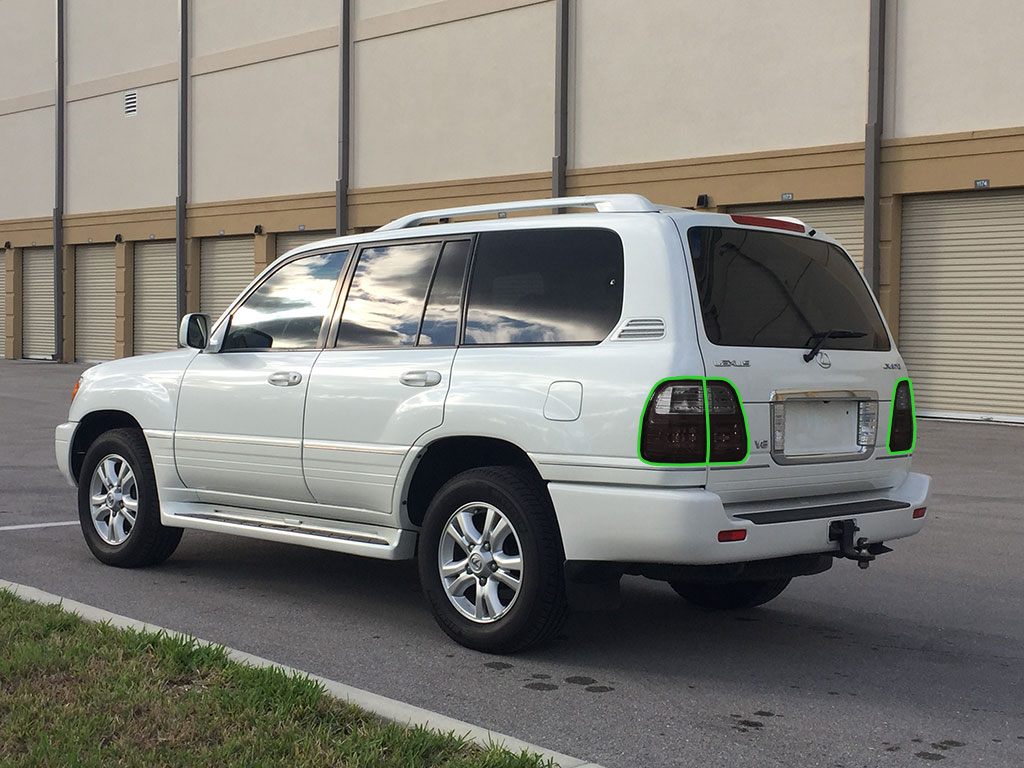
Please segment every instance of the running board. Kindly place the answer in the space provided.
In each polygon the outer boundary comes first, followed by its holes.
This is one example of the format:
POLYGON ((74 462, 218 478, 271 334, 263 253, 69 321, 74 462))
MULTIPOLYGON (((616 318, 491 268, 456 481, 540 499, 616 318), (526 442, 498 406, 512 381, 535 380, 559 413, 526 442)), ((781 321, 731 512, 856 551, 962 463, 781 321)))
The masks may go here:
POLYGON ((411 559, 415 554, 416 532, 408 530, 361 524, 342 523, 323 519, 306 520, 288 516, 271 516, 264 513, 217 507, 211 505, 170 502, 162 505, 161 516, 163 525, 205 530, 298 545, 387 560, 411 559))

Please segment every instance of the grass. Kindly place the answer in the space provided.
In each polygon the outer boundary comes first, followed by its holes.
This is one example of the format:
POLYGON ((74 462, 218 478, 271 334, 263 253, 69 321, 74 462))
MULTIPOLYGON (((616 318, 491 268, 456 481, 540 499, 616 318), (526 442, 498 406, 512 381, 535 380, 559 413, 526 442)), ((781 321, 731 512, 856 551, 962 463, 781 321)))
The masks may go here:
POLYGON ((552 766, 539 757, 492 747, 483 749, 453 735, 383 722, 373 715, 326 695, 319 683, 278 669, 249 667, 229 660, 224 649, 197 644, 194 640, 86 622, 57 606, 26 603, 7 591, 0 591, 0 766, 345 766, 349 768, 392 766, 406 768, 422 766, 510 768, 552 766))

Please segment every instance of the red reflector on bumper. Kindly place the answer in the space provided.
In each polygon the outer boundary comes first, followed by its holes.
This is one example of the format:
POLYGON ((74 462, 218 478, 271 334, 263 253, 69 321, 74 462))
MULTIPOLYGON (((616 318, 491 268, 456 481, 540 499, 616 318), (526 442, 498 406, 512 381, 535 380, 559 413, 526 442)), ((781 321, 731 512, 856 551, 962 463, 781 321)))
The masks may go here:
POLYGON ((913 510, 913 519, 919 519, 924 517, 926 513, 926 507, 921 507, 923 508, 918 508, 913 510))
POLYGON ((718 533, 718 542, 728 542, 743 541, 746 536, 746 530, 742 529, 736 530, 723 530, 718 533))

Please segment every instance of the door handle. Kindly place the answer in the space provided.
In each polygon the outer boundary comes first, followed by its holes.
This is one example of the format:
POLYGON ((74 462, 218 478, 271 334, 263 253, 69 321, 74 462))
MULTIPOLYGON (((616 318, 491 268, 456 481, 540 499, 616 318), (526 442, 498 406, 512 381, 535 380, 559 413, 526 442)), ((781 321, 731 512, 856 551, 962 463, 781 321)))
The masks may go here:
POLYGON ((294 386, 298 384, 302 381, 302 375, 298 372, 276 372, 270 375, 267 380, 271 385, 282 387, 294 386))
POLYGON ((436 385, 440 383, 442 378, 439 372, 431 370, 424 370, 422 371, 410 371, 405 373, 400 376, 400 382, 404 385, 414 387, 427 387, 436 385))

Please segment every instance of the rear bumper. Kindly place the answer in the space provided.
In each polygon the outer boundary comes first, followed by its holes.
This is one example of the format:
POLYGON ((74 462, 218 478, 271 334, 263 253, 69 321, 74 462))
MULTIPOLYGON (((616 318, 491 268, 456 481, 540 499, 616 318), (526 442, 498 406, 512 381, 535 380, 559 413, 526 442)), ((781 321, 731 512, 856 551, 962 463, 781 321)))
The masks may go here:
POLYGON ((69 484, 74 488, 77 484, 71 472, 70 463, 70 451, 75 431, 78 426, 78 422, 67 422, 56 427, 55 434, 55 450, 57 466, 69 484))
POLYGON ((667 489, 551 483, 549 489, 557 515, 567 560, 698 565, 752 561, 795 555, 838 551, 838 543, 829 539, 829 523, 834 520, 854 519, 859 529, 858 535, 875 544, 916 534, 924 525, 924 518, 914 519, 913 510, 926 504, 931 477, 910 472, 902 484, 881 494, 850 494, 802 498, 762 504, 724 505, 718 495, 703 489, 667 489), (743 528, 747 532, 744 541, 718 542, 718 532, 743 528), (790 514, 760 515, 772 511, 790 514))

